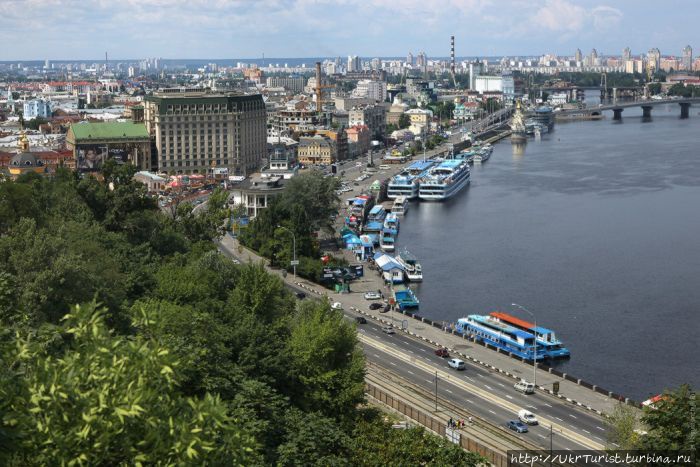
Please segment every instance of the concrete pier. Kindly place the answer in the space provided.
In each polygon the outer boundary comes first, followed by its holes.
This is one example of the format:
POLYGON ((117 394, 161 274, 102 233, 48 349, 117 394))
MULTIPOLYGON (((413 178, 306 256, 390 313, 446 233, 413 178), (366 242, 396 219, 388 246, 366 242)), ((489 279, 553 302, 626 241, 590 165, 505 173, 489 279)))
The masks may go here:
POLYGON ((647 105, 643 105, 642 107, 641 105, 643 112, 643 116, 642 114, 643 119, 649 119, 651 118, 651 114, 652 106, 647 105))
POLYGON ((624 109, 622 108, 613 108, 613 120, 617 120, 618 121, 622 120, 622 113, 624 109))
POLYGON ((680 102, 679 104, 681 108, 681 113, 680 117, 681 119, 685 119, 689 117, 689 109, 691 104, 686 102, 680 102))

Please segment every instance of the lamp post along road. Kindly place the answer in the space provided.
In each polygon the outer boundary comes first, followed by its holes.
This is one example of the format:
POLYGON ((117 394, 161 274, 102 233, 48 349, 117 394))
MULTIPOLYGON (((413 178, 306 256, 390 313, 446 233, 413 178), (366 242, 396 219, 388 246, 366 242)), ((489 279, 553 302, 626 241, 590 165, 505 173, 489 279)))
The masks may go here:
POLYGON ((512 303, 512 306, 516 307, 521 310, 526 312, 533 318, 535 330, 533 332, 534 343, 533 352, 533 383, 536 387, 537 383, 536 382, 536 375, 537 363, 536 359, 537 345, 537 320, 534 314, 524 307, 516 303, 512 303))
POLYGON ((291 264, 293 267, 293 273, 296 280, 297 275, 296 270, 298 263, 296 256, 296 239, 295 235, 293 231, 283 226, 278 225, 279 230, 280 229, 285 230, 291 234, 293 239, 293 261, 292 259, 291 264))

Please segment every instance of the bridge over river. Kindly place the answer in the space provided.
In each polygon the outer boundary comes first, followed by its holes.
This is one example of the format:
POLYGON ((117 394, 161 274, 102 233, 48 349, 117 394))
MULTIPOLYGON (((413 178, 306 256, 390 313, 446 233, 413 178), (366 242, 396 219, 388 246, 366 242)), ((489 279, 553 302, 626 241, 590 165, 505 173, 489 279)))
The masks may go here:
POLYGON ((581 109, 565 110, 557 113, 560 115, 575 115, 588 114, 594 116, 601 115, 603 111, 613 111, 613 120, 621 120, 624 109, 634 107, 641 107, 643 111, 643 118, 650 118, 651 114, 652 108, 656 106, 677 103, 680 107, 680 118, 688 118, 690 105, 700 103, 700 98, 695 98, 677 98, 655 99, 648 99, 632 101, 625 101, 615 102, 608 104, 602 104, 596 107, 581 109))

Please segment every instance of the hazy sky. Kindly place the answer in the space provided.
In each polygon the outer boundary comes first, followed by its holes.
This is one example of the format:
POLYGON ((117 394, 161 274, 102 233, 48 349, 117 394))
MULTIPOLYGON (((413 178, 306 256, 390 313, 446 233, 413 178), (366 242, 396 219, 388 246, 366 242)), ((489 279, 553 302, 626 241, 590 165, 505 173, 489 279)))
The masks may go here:
POLYGON ((140 58, 150 56, 169 58, 258 58, 264 53, 266 57, 298 57, 359 55, 364 57, 385 56, 403 56, 423 50, 430 56, 449 56, 449 35, 456 35, 456 56, 491 55, 533 55, 548 53, 572 55, 578 46, 586 54, 594 47, 602 54, 618 54, 628 45, 635 55, 657 46, 664 54, 678 54, 687 43, 700 49, 697 25, 700 14, 700 0, 453 0, 0 0, 0 60, 39 59, 101 59, 108 50, 111 59, 140 58))

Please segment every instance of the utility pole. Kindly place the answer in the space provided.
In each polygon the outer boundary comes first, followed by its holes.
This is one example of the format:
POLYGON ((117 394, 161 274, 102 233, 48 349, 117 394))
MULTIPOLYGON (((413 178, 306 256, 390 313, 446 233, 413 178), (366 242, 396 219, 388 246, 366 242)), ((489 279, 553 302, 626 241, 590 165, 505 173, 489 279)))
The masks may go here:
POLYGON ((435 374, 435 409, 437 412, 438 408, 438 373, 436 369, 435 374))

